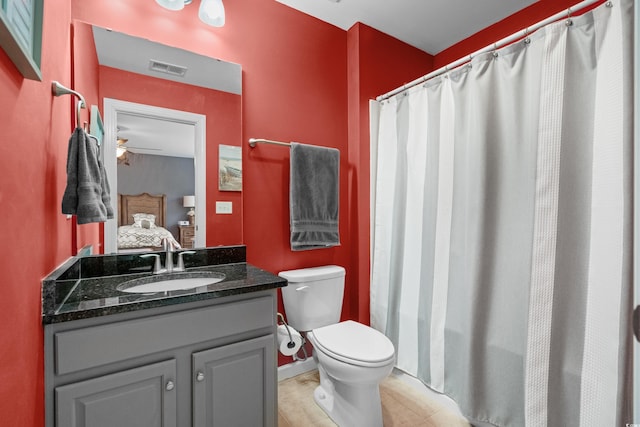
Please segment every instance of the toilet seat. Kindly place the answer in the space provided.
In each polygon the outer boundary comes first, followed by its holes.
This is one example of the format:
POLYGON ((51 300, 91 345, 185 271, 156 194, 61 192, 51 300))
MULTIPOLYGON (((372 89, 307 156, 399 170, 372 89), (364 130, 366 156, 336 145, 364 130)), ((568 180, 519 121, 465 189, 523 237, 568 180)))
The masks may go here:
POLYGON ((315 329, 311 332, 313 344, 317 349, 338 360, 351 364, 366 367, 377 367, 386 365, 393 360, 395 352, 392 342, 382 333, 372 328, 354 321, 346 321, 315 329))

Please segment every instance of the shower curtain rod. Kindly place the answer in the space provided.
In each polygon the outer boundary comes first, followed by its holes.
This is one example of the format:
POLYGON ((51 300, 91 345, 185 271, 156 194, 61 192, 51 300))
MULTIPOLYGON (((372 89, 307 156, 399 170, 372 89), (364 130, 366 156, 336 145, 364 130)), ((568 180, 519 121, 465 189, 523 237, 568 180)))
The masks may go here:
POLYGON ((467 56, 461 58, 428 74, 376 98, 377 101, 382 101, 413 87, 454 69, 468 62, 477 55, 492 51, 512 43, 522 38, 526 38, 530 34, 539 29, 551 23, 559 20, 565 17, 567 18, 567 25, 571 25, 570 19, 572 13, 586 8, 597 3, 605 3, 610 7, 612 1, 598 0, 585 0, 571 7, 564 11, 560 12, 537 23, 502 39, 495 43, 489 45, 467 56))

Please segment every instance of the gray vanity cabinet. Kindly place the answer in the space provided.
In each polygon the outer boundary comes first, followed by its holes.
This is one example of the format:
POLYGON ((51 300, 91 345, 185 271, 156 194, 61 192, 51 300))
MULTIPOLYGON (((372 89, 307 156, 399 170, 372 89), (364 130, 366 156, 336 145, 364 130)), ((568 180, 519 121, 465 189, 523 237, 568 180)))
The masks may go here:
POLYGON ((277 427, 276 345, 275 340, 276 290, 268 290, 246 294, 66 322, 45 325, 45 401, 46 427, 122 427, 253 426, 277 427))
POLYGON ((195 353, 192 357, 195 382, 193 390, 194 414, 193 427, 232 426, 269 426, 272 415, 270 410, 275 404, 275 396, 268 391, 275 380, 275 372, 272 368, 275 364, 275 347, 273 337, 267 336, 195 353))
POLYGON ((83 427, 88 426, 99 427, 148 426, 176 427, 176 394, 175 390, 176 364, 175 359, 163 362, 149 365, 59 387, 55 389, 56 407, 56 426, 83 427))

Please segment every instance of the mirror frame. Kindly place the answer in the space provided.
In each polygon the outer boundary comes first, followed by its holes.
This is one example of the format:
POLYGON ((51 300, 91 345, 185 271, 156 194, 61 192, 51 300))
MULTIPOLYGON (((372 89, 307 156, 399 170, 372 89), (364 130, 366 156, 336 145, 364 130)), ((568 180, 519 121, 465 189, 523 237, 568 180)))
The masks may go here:
MULTIPOLYGON (((116 155, 117 141, 117 113, 123 113, 163 120, 168 120, 184 124, 195 126, 195 149, 194 153, 196 213, 195 218, 195 236, 194 247, 206 247, 206 124, 206 116, 204 115, 108 98, 104 98, 104 123, 105 131, 103 147, 103 162, 110 186, 111 201, 118 207, 117 173, 117 159, 116 155)), ((117 253, 117 237, 118 217, 108 220, 104 224, 104 254, 117 253)))

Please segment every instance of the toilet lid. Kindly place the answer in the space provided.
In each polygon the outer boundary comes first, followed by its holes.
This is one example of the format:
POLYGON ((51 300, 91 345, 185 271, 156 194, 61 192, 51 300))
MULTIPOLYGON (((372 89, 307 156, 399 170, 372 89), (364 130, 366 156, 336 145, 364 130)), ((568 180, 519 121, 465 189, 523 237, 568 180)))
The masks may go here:
POLYGON ((346 321, 336 324, 334 324, 313 330, 313 335, 317 345, 320 345, 324 350, 355 362, 375 363, 379 362, 383 362, 393 358, 395 350, 391 341, 382 333, 368 326, 352 321, 346 321))

